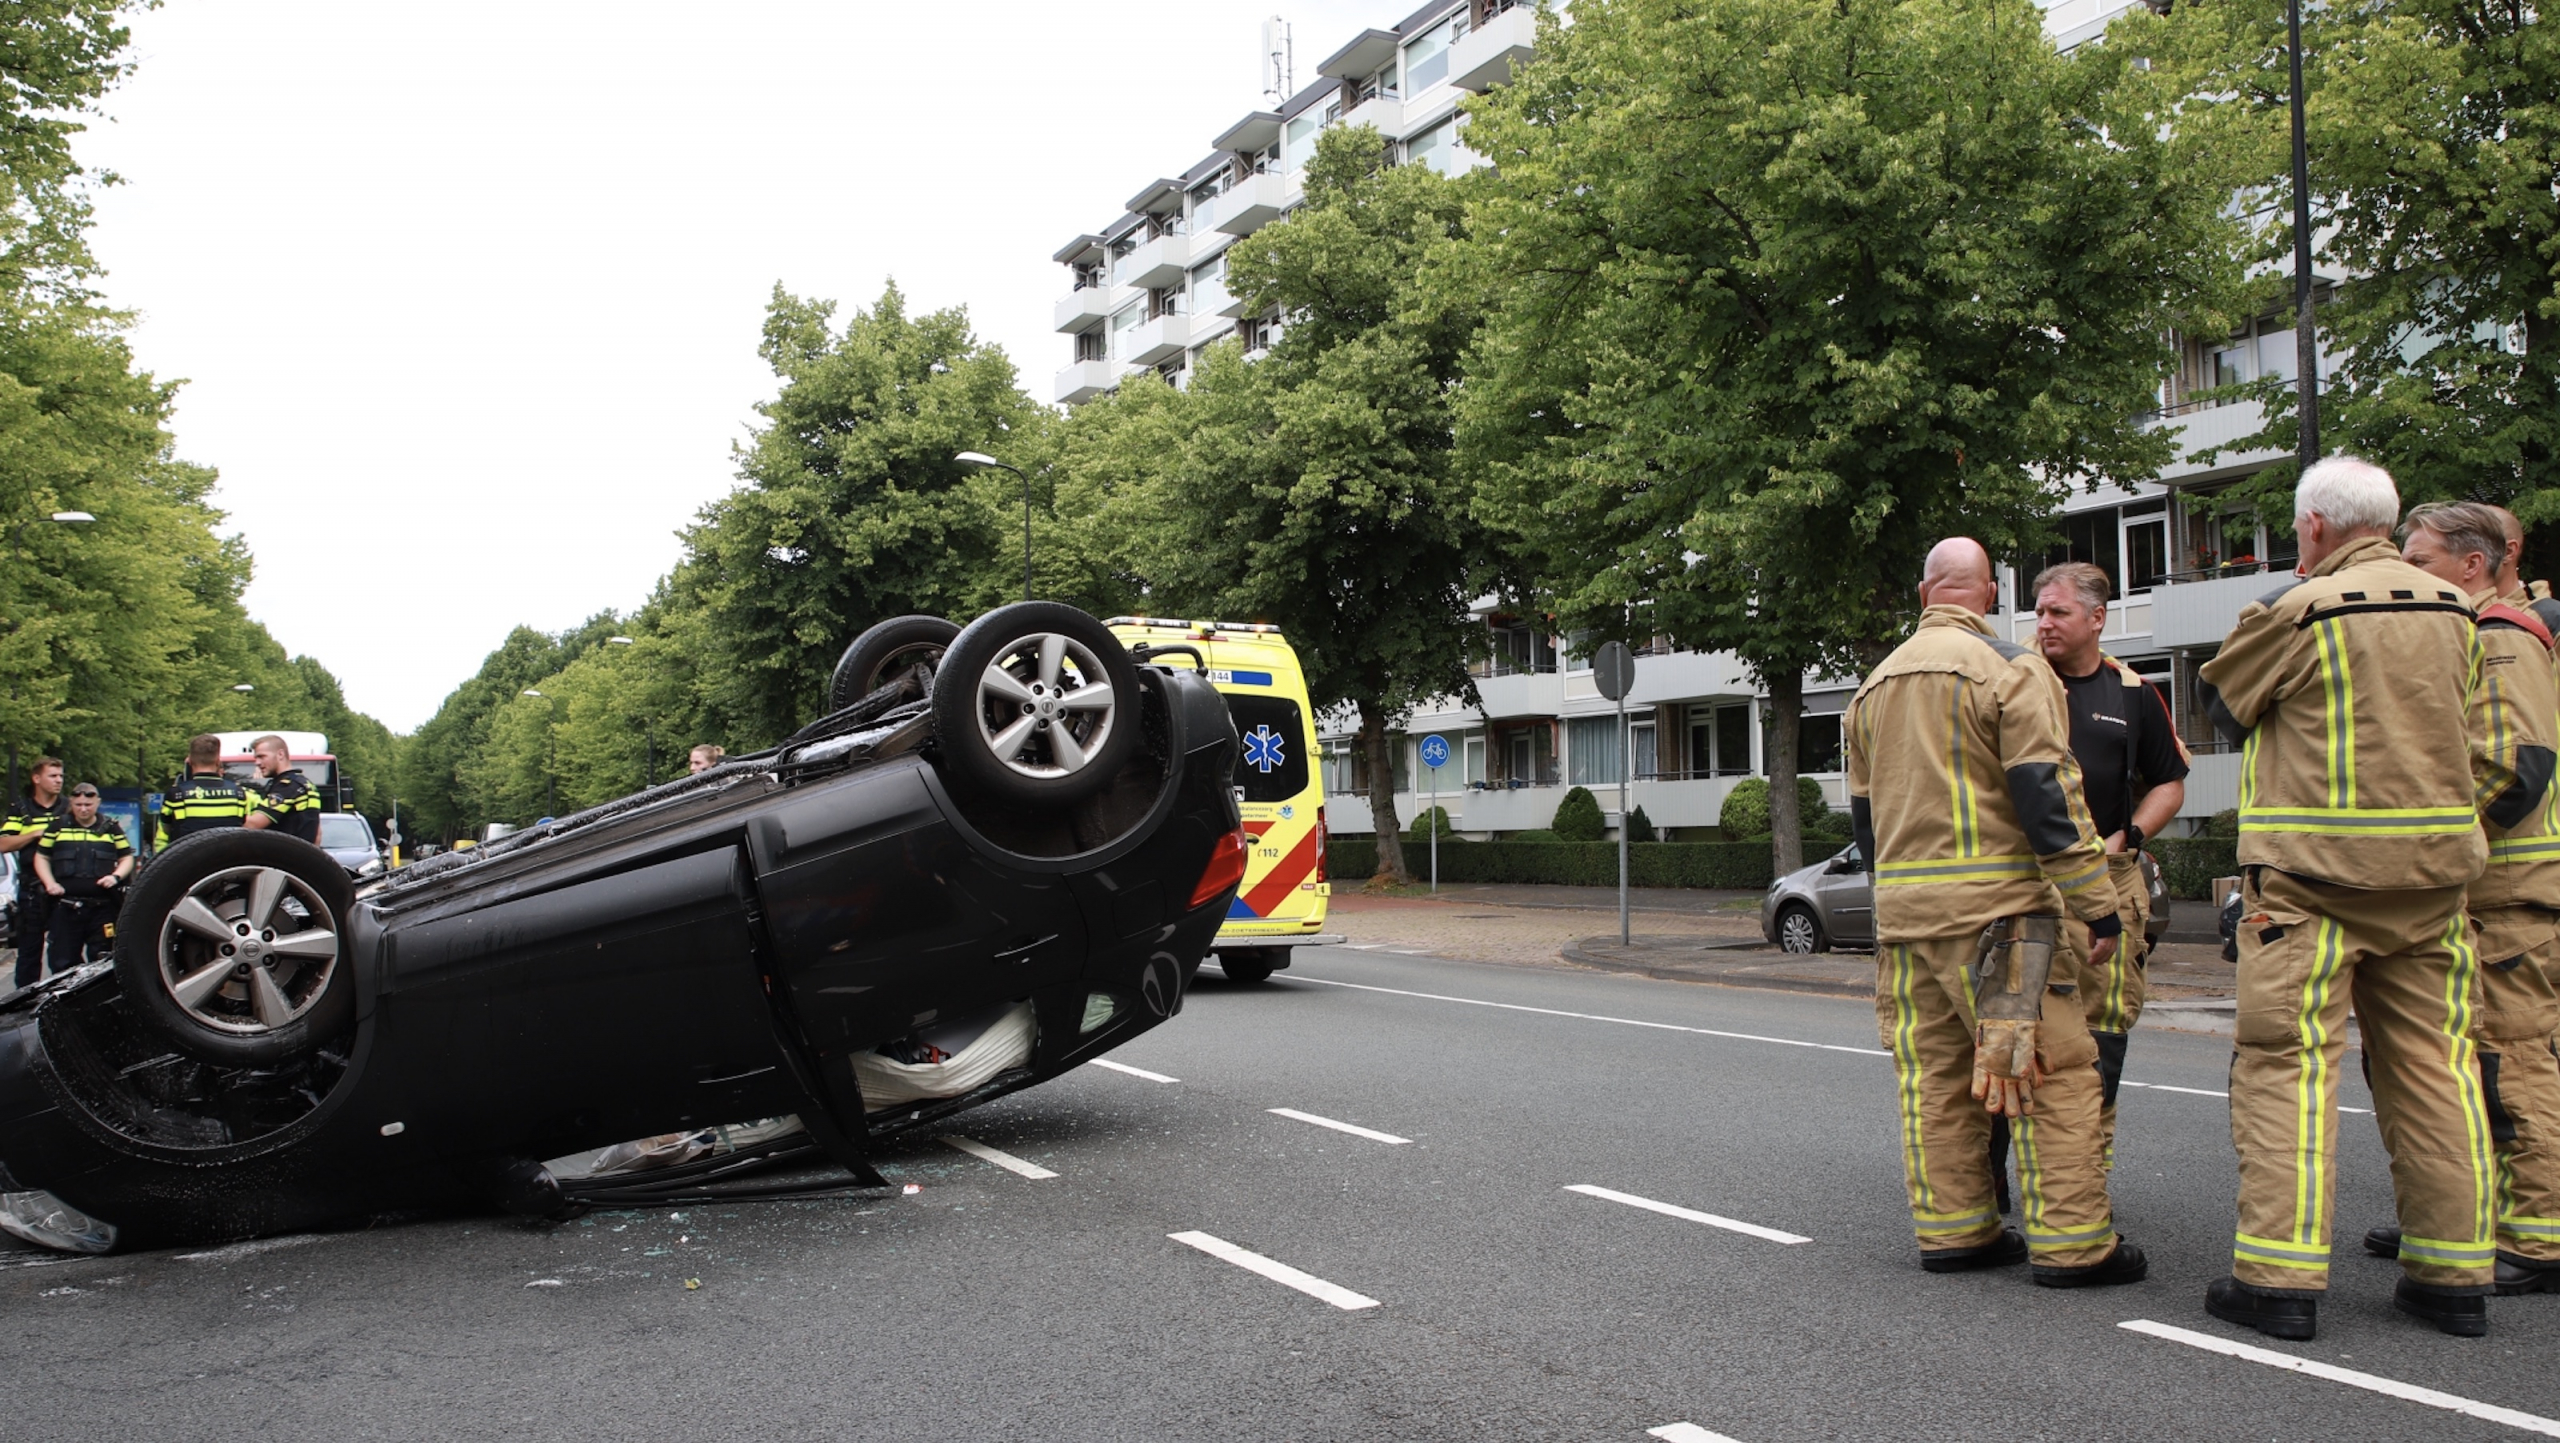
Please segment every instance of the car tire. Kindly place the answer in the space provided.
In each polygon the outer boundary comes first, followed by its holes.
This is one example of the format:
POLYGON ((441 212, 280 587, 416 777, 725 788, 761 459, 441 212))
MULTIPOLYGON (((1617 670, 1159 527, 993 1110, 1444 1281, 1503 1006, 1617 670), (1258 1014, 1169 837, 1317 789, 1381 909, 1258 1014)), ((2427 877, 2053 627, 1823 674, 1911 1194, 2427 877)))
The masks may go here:
POLYGON ((1034 601, 1008 605, 978 618, 952 641, 935 676, 933 706, 936 745, 947 775, 965 789, 1002 803, 1047 808, 1069 806, 1106 788, 1140 743, 1142 702, 1137 669, 1108 628, 1082 611, 1062 603, 1034 601))
POLYGON ((113 957, 121 990, 177 1050, 206 1063, 238 1067, 266 1066, 301 1056, 344 1031, 353 1017, 356 986, 344 936, 354 892, 344 868, 316 847, 276 832, 238 828, 203 833, 180 841, 159 854, 134 885, 117 918, 113 957))
POLYGON ((877 623, 860 634, 844 651, 831 678, 826 709, 837 712, 861 700, 905 666, 921 663, 936 667, 961 629, 955 623, 932 615, 906 615, 877 623))
POLYGON ((1230 982, 1242 985, 1253 985, 1265 982, 1272 976, 1275 969, 1271 963, 1252 954, 1250 950, 1240 949, 1216 953, 1220 967, 1230 982))
POLYGON ((1791 903, 1781 909, 1777 916, 1774 929, 1780 950, 1796 954, 1811 954, 1829 951, 1831 944, 1810 908, 1803 905, 1791 903))

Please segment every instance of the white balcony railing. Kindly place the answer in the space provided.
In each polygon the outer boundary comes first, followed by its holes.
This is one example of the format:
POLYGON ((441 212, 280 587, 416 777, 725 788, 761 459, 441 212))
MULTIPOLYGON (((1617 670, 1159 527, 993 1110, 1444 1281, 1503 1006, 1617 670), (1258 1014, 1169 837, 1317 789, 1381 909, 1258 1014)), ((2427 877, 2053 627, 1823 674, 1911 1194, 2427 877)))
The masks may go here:
POLYGON ((1152 289, 1167 287, 1179 282, 1187 270, 1191 256, 1190 236, 1179 234, 1168 234, 1147 242, 1120 259, 1114 267, 1115 281, 1120 285, 1152 289))
POLYGON ((1057 403, 1068 405, 1077 404, 1109 391, 1117 384, 1120 367, 1108 360, 1082 360, 1062 369, 1056 375, 1053 395, 1057 403))
POLYGON ((1056 303, 1053 314, 1055 330, 1061 333, 1073 333, 1087 329, 1108 314, 1111 291, 1102 286, 1089 286, 1077 290, 1056 303))
POLYGON ((1282 174, 1266 172, 1248 177, 1217 197, 1210 211, 1209 227, 1220 233, 1233 236, 1245 235, 1282 216, 1287 204, 1287 180, 1282 174))
POLYGON ((1534 52, 1537 8, 1524 3, 1497 15, 1455 42, 1451 48, 1450 83, 1462 89, 1480 92, 1507 81, 1514 66, 1529 59, 1534 52))
POLYGON ((1124 364, 1155 365, 1180 354, 1189 347, 1190 317, 1179 314, 1167 314, 1142 323, 1123 333, 1120 359, 1124 364))

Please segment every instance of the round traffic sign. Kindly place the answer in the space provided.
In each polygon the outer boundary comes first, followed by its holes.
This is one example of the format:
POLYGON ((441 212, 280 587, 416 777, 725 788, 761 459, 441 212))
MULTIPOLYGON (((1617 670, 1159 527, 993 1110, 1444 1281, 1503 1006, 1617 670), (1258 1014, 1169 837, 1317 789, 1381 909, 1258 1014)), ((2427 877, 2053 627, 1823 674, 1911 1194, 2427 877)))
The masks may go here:
POLYGON ((1420 744, 1420 758, 1425 766, 1436 769, 1446 764, 1452 754, 1446 737, 1435 735, 1430 735, 1423 738, 1420 744))
POLYGON ((1602 645, 1593 656, 1592 668, 1597 688, 1601 696, 1614 701, 1624 698, 1631 689, 1634 676, 1634 656, 1623 642, 1611 641, 1602 645))

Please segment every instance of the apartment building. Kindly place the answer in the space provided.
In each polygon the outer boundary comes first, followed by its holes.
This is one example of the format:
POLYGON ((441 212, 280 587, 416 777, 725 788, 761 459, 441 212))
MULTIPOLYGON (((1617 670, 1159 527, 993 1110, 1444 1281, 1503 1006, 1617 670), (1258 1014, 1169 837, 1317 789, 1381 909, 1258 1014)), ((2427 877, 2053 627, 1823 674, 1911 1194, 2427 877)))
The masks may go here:
POLYGON ((1458 102, 1504 80, 1533 47, 1537 6, 1530 0, 1435 0, 1392 28, 1361 31, 1315 65, 1315 77, 1274 110, 1253 110, 1208 142, 1208 153, 1181 173, 1147 182, 1099 232, 1074 237, 1052 257, 1068 271, 1069 293, 1055 305, 1054 327, 1068 341, 1067 363, 1055 376, 1053 399, 1072 406, 1109 391, 1139 369, 1155 369, 1178 383, 1207 345, 1239 336, 1248 355, 1266 348, 1280 333, 1277 315, 1252 315, 1224 289, 1224 252, 1234 241, 1284 216, 1303 199, 1301 176, 1322 130, 1335 125, 1370 125, 1384 136, 1400 162, 1454 172, 1482 162, 1463 147, 1458 102))
MULTIPOLYGON (((1222 286, 1224 248, 1298 204, 1298 175, 1326 125, 1367 122, 1385 134, 1401 161, 1455 170, 1476 164, 1454 109, 1464 95, 1501 83, 1532 50, 1536 8, 1526 0, 1441 0, 1388 29, 1361 32, 1316 65, 1317 78, 1275 110, 1248 112, 1190 169, 1141 188, 1110 225, 1057 251, 1073 287, 1054 318, 1073 348, 1053 394, 1064 405, 1100 395, 1143 366, 1179 381, 1204 346, 1239 333, 1249 353, 1277 339, 1279 316, 1246 316, 1222 286)), ((1622 730, 1615 705, 1599 696, 1580 637, 1560 636, 1487 600, 1480 611, 1492 655, 1476 668, 1480 707, 1447 700, 1416 712, 1392 749, 1399 819, 1436 799, 1462 835, 1488 837, 1547 827, 1565 788, 1586 784, 1612 805, 1621 775, 1653 824, 1687 837, 1709 836, 1735 783, 1767 771, 1765 696, 1734 656, 1653 646, 1641 651, 1622 730), (1449 741, 1451 760, 1434 775, 1418 764, 1419 740, 1435 733, 1449 741)), ((2286 453, 2262 450, 2201 458, 2263 426, 2262 405, 2213 393, 2245 382, 2292 384, 2295 352, 2290 316, 2263 319, 2239 336, 2190 341, 2149 425, 2177 430, 2182 456, 2156 483, 2071 496, 2062 508, 2063 541, 2049 554, 2004 564, 1999 628, 2032 645, 2031 576, 2054 560, 2090 560, 2116 580, 2105 645, 2164 689, 2196 761, 2181 817, 2192 824, 2237 802, 2237 762, 2203 718, 2195 678, 2245 605, 2295 562, 2295 546, 2228 502, 2228 488, 2286 453)), ((1856 678, 1809 678, 1798 744, 1799 769, 1845 807, 1841 721, 1856 678)), ((1365 767, 1346 716, 1323 724, 1330 827, 1339 835, 1372 831, 1365 767)), ((2065 50, 2093 39, 2133 0, 2058 0, 2045 8, 2046 32, 2065 50)))

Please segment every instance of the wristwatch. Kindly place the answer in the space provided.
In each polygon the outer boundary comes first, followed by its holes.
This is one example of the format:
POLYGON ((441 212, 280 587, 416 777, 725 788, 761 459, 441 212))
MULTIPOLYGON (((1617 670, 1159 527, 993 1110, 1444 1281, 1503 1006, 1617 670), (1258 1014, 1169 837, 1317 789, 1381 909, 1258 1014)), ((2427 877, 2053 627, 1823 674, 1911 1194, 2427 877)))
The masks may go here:
POLYGON ((2146 839, 2144 833, 2138 825, 2128 823, 2124 830, 2125 842, 2124 851, 2129 852, 2140 852, 2146 839))

